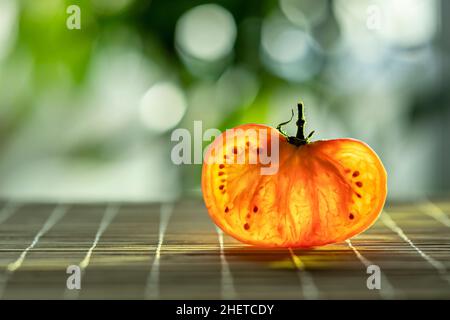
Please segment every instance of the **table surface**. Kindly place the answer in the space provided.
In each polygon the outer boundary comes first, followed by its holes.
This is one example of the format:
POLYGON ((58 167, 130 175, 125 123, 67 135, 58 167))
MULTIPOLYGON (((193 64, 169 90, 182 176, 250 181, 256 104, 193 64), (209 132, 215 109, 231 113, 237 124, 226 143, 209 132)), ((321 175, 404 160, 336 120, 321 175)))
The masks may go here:
POLYGON ((388 205, 374 226, 362 234, 346 242, 313 249, 262 249, 244 245, 219 231, 209 218, 201 200, 191 199, 173 203, 129 204, 122 203, 68 204, 44 204, 0 202, 0 298, 6 299, 255 299, 450 299, 450 202, 441 201, 388 205), (73 265, 80 267, 81 289, 68 289, 66 284, 68 279, 67 267, 73 265), (371 264, 380 267, 381 289, 368 289, 367 284, 371 264))

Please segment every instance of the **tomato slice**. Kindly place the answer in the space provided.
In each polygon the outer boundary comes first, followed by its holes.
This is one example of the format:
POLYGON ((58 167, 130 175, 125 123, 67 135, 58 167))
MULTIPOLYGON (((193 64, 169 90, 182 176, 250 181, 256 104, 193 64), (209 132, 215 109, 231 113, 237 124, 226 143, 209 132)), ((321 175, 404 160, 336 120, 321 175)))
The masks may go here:
POLYGON ((386 173, 377 155, 365 144, 357 140, 343 139, 319 141, 300 146, 291 145, 275 128, 259 125, 245 125, 235 128, 225 139, 225 133, 212 143, 206 155, 202 178, 202 189, 206 205, 210 215, 217 225, 227 233, 246 243, 269 247, 309 247, 342 241, 364 230, 373 223, 382 209, 386 196, 386 173), (276 168, 275 174, 263 174, 261 169, 276 168), (272 163, 267 163, 268 155, 272 163), (255 131, 263 134, 253 135, 255 131))
MULTIPOLYGON (((329 192, 324 194, 341 194, 333 200, 327 203, 341 203, 340 214, 328 220, 335 222, 333 228, 337 229, 335 241, 342 241, 351 237, 363 231, 372 225, 376 220, 384 205, 387 194, 387 175, 381 161, 375 152, 366 144, 358 140, 350 139, 336 139, 334 140, 320 141, 310 144, 315 148, 316 157, 323 166, 330 169, 340 180, 337 184, 327 183, 325 178, 321 175, 325 181, 318 181, 318 185, 322 186, 322 190, 327 185, 331 185, 340 186, 339 192, 329 192)), ((334 210, 330 210, 329 214, 333 214, 334 210)))

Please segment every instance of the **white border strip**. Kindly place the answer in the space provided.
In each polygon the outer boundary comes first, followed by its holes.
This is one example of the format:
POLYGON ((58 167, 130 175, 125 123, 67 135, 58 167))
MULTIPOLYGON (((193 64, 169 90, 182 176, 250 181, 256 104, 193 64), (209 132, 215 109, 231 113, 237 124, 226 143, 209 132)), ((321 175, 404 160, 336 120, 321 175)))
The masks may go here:
MULTIPOLYGON (((78 264, 81 270, 80 278, 81 276, 80 282, 81 281, 86 271, 86 270, 90 263, 91 257, 101 238, 101 237, 105 231, 119 212, 120 208, 119 205, 114 205, 110 204, 107 205, 101 221, 93 242, 82 261, 78 264)), ((69 290, 67 287, 64 293, 64 299, 77 299, 80 293, 80 290, 69 290)))
POLYGON ((8 219, 15 213, 16 213, 19 206, 18 204, 7 202, 0 211, 0 224, 4 223, 7 219, 8 219))
POLYGON ((290 247, 289 249, 290 255, 293 263, 297 270, 298 275, 301 283, 302 293, 305 299, 311 299, 311 300, 319 298, 319 290, 315 284, 311 274, 306 270, 305 265, 300 258, 294 252, 290 247))
POLYGON ((94 240, 91 247, 89 249, 83 260, 81 261, 79 265, 82 270, 84 270, 89 266, 91 257, 94 250, 98 244, 99 241, 104 232, 111 223, 119 211, 119 206, 115 205, 108 205, 105 212, 94 240))
MULTIPOLYGON (((396 295, 394 288, 387 278, 384 274, 385 273, 381 273, 381 288, 379 291, 381 298, 386 299, 392 299, 397 296, 396 295)), ((350 239, 349 239, 345 241, 351 249, 352 249, 356 256, 366 268, 366 270, 369 266, 374 265, 374 263, 366 258, 365 256, 361 254, 357 248, 352 244, 350 239)))
POLYGON ((145 292, 145 299, 158 299, 160 294, 159 285, 160 263, 161 251, 164 239, 165 234, 169 221, 174 209, 174 205, 171 203, 163 203, 160 208, 159 237, 154 259, 152 265, 147 281, 145 292))
POLYGON ((236 299, 237 295, 235 290, 233 278, 227 261, 225 255, 224 250, 223 233, 221 229, 216 226, 216 231, 218 235, 218 239, 220 251, 221 269, 221 293, 222 299, 236 299))
POLYGON ((440 207, 433 203, 428 200, 424 200, 426 201, 420 205, 420 208, 422 212, 430 216, 439 222, 446 226, 450 228, 450 219, 440 207))
POLYGON ((7 270, 10 272, 14 272, 21 267, 25 259, 28 252, 36 246, 42 236, 46 234, 65 214, 67 211, 67 207, 62 205, 57 205, 43 226, 36 235, 31 243, 21 254, 17 260, 7 265, 7 270))
POLYGON ((433 258, 425 253, 419 248, 408 238, 404 232, 396 223, 385 210, 381 215, 381 221, 401 238, 406 242, 425 260, 432 266, 436 269, 442 278, 450 284, 450 278, 447 273, 445 265, 441 262, 433 258))
MULTIPOLYGON (((46 221, 43 226, 38 232, 34 238, 31 243, 20 255, 18 259, 11 263, 7 265, 6 269, 6 273, 1 275, 0 286, 0 299, 3 297, 4 291, 13 273, 19 269, 22 265, 26 257, 28 252, 36 246, 42 236, 46 234, 66 213, 68 208, 65 206, 58 204, 54 209, 46 221)), ((1 223, 2 223, 11 216, 17 211, 17 206, 8 204, 2 209, 0 217, 1 217, 1 223), (5 209, 7 210, 5 214, 5 209)))

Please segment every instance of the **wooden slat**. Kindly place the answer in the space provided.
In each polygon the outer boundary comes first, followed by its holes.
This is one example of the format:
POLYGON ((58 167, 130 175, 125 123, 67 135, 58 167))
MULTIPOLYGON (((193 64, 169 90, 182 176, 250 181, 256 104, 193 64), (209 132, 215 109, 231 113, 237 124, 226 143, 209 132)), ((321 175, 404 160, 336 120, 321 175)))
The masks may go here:
POLYGON ((211 221, 201 200, 186 200, 173 204, 72 204, 62 205, 68 210, 58 219, 54 219, 56 204, 14 204, 4 201, 0 210, 0 294, 3 299, 96 299, 100 298, 121 299, 211 299, 234 298, 273 299, 305 299, 309 298, 332 299, 360 298, 365 299, 416 298, 450 298, 450 229, 444 218, 449 216, 450 203, 441 201, 433 203, 409 203, 388 206, 384 218, 378 220, 372 228, 348 242, 308 250, 262 249, 244 245, 226 235, 222 235, 211 221), (66 268, 70 265, 83 265, 82 290, 76 291, 66 289, 66 268), (382 270, 382 290, 369 290, 366 285, 367 276, 366 267, 370 264, 377 264, 382 270), (425 210, 434 210, 432 214, 425 210))

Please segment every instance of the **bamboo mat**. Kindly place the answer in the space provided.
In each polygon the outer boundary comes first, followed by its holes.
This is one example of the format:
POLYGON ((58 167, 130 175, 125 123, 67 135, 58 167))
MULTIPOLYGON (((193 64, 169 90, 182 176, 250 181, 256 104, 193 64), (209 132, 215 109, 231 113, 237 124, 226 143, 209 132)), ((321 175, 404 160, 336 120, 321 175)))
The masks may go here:
POLYGON ((0 298, 5 299, 251 299, 395 299, 401 298, 450 299, 450 202, 424 202, 389 206, 371 229, 347 242, 310 250, 260 249, 244 245, 219 232, 209 218, 201 200, 185 200, 177 203, 149 204, 25 204, 9 202, 0 202, 0 298), (69 290, 66 286, 67 275, 66 270, 69 265, 78 265, 81 269, 81 290, 69 290), (369 290, 366 284, 368 275, 366 267, 373 264, 379 266, 382 274, 380 290, 369 290))

